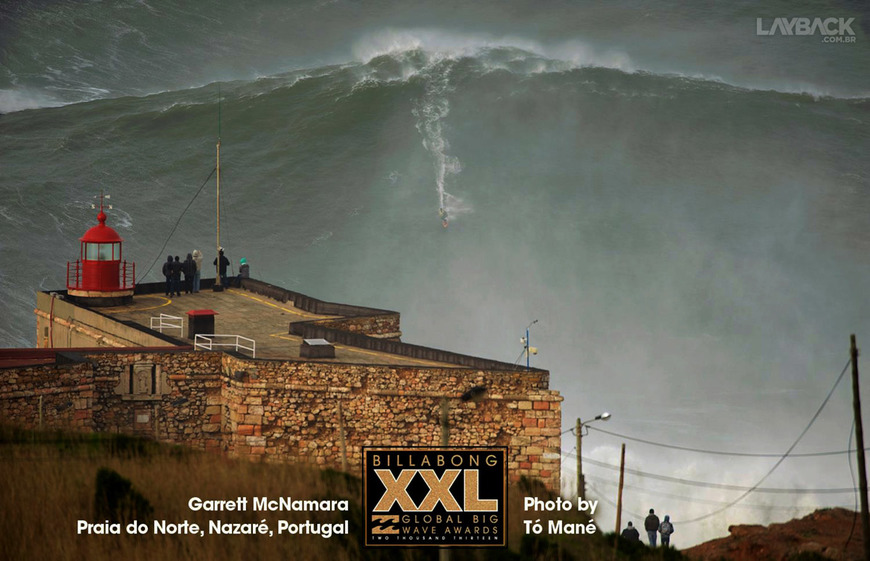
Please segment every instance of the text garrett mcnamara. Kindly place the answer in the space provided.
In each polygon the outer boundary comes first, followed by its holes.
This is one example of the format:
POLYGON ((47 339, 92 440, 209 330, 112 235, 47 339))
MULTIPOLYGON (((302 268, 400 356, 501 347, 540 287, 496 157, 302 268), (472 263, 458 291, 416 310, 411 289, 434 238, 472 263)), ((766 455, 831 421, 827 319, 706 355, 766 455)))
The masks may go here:
MULTIPOLYGON (((252 501, 252 512, 279 511, 349 511, 349 500, 295 500, 290 497, 282 497, 275 499, 267 497, 254 497, 252 501)), ((203 499, 199 497, 191 497, 188 502, 189 509, 193 511, 207 511, 211 512, 228 511, 248 511, 249 497, 238 497, 232 500, 218 499, 203 499)))

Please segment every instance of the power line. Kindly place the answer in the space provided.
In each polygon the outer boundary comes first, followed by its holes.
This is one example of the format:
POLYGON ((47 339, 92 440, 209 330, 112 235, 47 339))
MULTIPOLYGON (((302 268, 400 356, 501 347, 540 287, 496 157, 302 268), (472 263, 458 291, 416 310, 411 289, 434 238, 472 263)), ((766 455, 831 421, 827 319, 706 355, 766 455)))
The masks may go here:
POLYGON ((158 252, 157 256, 148 269, 136 282, 139 284, 150 272, 154 266, 161 257, 165 248, 178 226, 181 220, 195 200, 197 198, 216 170, 216 166, 210 173, 201 186, 180 215, 168 235, 162 247, 158 252))
POLYGON ((763 481, 773 473, 789 455, 812 426, 828 402, 852 361, 851 355, 850 357, 831 389, 807 425, 794 442, 776 463, 771 468, 753 487, 746 491, 729 504, 702 516, 680 522, 684 524, 696 522, 709 518, 729 508, 740 501, 754 491, 757 490, 763 481))
MULTIPOLYGON (((728 504, 728 501, 723 501, 708 499, 690 498, 685 495, 664 492, 645 488, 640 486, 624 483, 624 487, 628 489, 633 489, 646 494, 667 497, 686 502, 701 504, 706 504, 719 505, 728 504)), ((805 509, 810 507, 805 506, 795 505, 790 506, 780 505, 744 504, 738 504, 733 506, 744 508, 753 508, 761 510, 768 510, 772 509, 783 510, 805 509)), ((619 484, 602 477, 587 475, 586 478, 608 486, 616 486, 619 484)), ((852 508, 852 505, 837 505, 846 508, 852 508)))
MULTIPOLYGON (((713 516, 736 504, 753 492, 790 493, 797 494, 820 493, 854 493, 854 487, 849 489, 783 489, 761 488, 761 483, 770 476, 789 455, 812 426, 830 399, 839 383, 842 379, 851 362, 850 357, 831 389, 805 428, 789 448, 763 477, 752 487, 746 487, 688 480, 647 473, 628 468, 625 470, 632 474, 688 485, 731 490, 740 490, 744 491, 740 496, 723 507, 705 515, 680 522, 687 523, 700 521, 713 516)), ((583 459, 592 464, 611 469, 619 469, 618 467, 584 457, 583 459)), ((577 455, 563 452, 563 455, 576 457, 577 455)))
MULTIPOLYGON (((620 508, 617 504, 610 500, 605 497, 603 493, 598 490, 598 499, 606 503, 615 508, 620 508)), ((638 519, 643 520, 645 519, 645 515, 633 512, 627 509, 623 506, 622 511, 638 519)), ((597 490, 597 485, 589 485, 593 490, 597 490)))
MULTIPOLYGON (((639 476, 692 486, 735 491, 753 491, 763 493, 802 494, 823 494, 852 493, 856 490, 852 488, 795 489, 781 488, 764 488, 755 486, 751 487, 707 482, 679 478, 646 472, 625 467, 626 472, 639 476)), ((613 470, 620 470, 619 466, 599 461, 583 456, 582 460, 591 464, 613 470)), ((563 452, 565 456, 576 458, 576 454, 563 452)))
MULTIPOLYGON (((592 430, 623 439, 650 445, 672 449, 701 453, 717 455, 748 457, 781 457, 781 454, 765 453, 749 453, 721 451, 695 448, 656 442, 639 438, 629 436, 609 431, 596 427, 589 426, 588 429, 592 430)), ((841 451, 836 451, 790 454, 789 457, 814 457, 851 454, 851 450, 843 450, 841 451)), ((870 447, 864 450, 870 451, 870 447)))

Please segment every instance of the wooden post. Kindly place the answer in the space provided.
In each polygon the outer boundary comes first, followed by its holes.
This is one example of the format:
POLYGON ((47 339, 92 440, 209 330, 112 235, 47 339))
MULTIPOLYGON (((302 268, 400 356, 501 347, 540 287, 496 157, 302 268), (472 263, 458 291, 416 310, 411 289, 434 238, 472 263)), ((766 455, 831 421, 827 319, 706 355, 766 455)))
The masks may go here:
POLYGON ((621 523, 622 497, 624 478, 625 450, 625 444, 622 442, 621 451, 620 469, 617 501, 616 518, 616 530, 614 540, 613 560, 616 560, 620 535, 621 523))
POLYGON ((581 498, 585 498, 585 479, 582 472, 582 461, 581 457, 582 451, 582 426, 581 419, 577 417, 575 430, 576 436, 576 447, 577 451, 576 458, 577 482, 577 492, 578 502, 581 498))
POLYGON ((345 433, 343 418, 342 400, 340 398, 338 402, 339 430, 341 460, 341 465, 342 471, 347 472, 347 457, 345 433))
POLYGON ((863 431, 860 400, 858 365, 858 350, 856 344, 856 338, 853 333, 850 337, 850 350, 852 370, 853 403, 856 437, 858 470, 861 508, 862 529, 865 557, 865 561, 870 561, 870 510, 868 510, 868 489, 864 449, 863 431))
POLYGON ((616 531, 618 535, 621 528, 622 491, 623 493, 624 475, 625 453, 625 444, 623 443, 621 447, 621 453, 620 468, 618 494, 616 516, 616 531))

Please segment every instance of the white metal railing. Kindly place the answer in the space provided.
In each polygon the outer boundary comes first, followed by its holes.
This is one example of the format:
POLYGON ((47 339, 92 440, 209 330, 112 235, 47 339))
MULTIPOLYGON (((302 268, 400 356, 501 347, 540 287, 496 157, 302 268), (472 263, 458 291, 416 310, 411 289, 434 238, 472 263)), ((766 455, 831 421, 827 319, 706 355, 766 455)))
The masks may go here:
POLYGON ((184 328, 184 318, 161 313, 158 317, 150 317, 150 327, 152 330, 156 330, 162 333, 164 329, 178 329, 183 336, 184 328))
POLYGON ((230 334, 197 334, 195 337, 195 349, 214 350, 215 347, 232 347, 238 352, 240 349, 252 352, 252 358, 256 358, 256 342, 252 339, 238 335, 230 334), (215 342, 219 338, 235 340, 232 342, 215 342), (247 346, 242 342, 249 343, 250 346, 247 346))

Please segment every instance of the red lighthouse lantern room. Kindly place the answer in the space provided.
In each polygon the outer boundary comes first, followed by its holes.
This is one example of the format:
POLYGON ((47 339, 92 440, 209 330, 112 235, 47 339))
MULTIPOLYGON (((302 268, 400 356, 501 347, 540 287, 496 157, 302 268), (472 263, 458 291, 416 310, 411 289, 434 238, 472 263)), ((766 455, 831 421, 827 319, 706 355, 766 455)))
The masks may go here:
POLYGON ((115 230, 105 224, 107 217, 103 210, 103 194, 100 198, 100 210, 97 216, 98 225, 91 227, 80 239, 81 244, 80 259, 67 264, 67 283, 68 295, 90 306, 110 306, 126 304, 132 301, 135 282, 135 264, 122 261, 122 239, 115 230))

